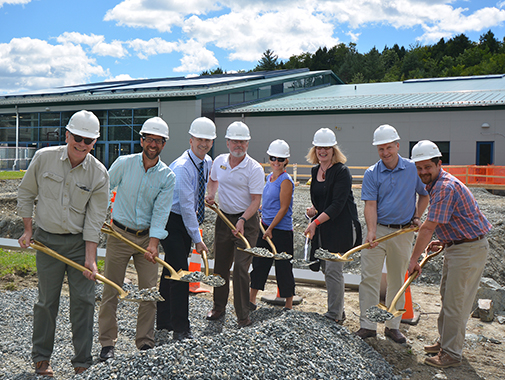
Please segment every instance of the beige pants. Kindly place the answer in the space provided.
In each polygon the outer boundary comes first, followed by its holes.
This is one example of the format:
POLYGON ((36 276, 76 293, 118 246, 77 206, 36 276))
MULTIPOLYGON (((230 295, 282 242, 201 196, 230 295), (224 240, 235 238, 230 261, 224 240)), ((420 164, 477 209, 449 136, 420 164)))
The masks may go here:
MULTIPOLYGON (((128 262, 132 257, 137 272, 139 289, 155 287, 157 285, 158 271, 158 265, 150 262, 145 259, 143 254, 113 236, 108 236, 105 261, 104 276, 120 286, 123 285, 128 262)), ((104 285, 104 289, 99 314, 99 340, 102 346, 114 346, 118 337, 117 314, 118 294, 116 290, 110 286, 104 285)), ((154 347, 154 324, 156 313, 156 302, 148 302, 144 301, 139 303, 136 334, 136 345, 138 349, 145 344, 154 347)), ((113 224, 112 228, 125 237, 140 246, 146 248, 150 239, 148 234, 140 237, 120 230, 113 224)))
MULTIPOLYGON (((412 245, 414 234, 412 232, 403 234, 380 243, 378 246, 372 249, 366 249, 361 251, 361 281, 359 287, 360 315, 360 327, 372 330, 377 330, 377 323, 370 321, 366 316, 366 310, 379 303, 380 291, 380 285, 384 260, 386 260, 387 276, 386 304, 388 307, 395 296, 404 283, 406 273, 410 259, 412 250, 412 245)), ((378 225, 377 226, 376 239, 398 230, 378 225)), ((401 321, 401 317, 397 317, 386 322, 385 326, 391 329, 398 329, 401 321)), ((404 307, 405 297, 401 296, 395 308, 399 309, 404 307)))
POLYGON ((485 264, 489 247, 487 238, 478 241, 465 243, 447 248, 445 252, 440 292, 442 300, 442 307, 438 320, 438 328, 440 336, 441 348, 455 358, 461 360, 467 322, 471 312, 485 264))

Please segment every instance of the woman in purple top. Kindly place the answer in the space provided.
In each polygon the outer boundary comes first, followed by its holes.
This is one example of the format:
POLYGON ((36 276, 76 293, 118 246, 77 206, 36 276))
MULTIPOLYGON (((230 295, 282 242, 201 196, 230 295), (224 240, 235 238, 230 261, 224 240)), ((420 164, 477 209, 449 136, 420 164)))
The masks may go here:
MULTIPOLYGON (((292 214, 294 183, 290 175, 286 173, 285 168, 289 161, 289 146, 284 140, 275 140, 270 145, 267 153, 270 157, 270 166, 272 171, 267 177, 262 197, 262 218, 261 222, 265 230, 265 234, 259 237, 255 246, 271 250, 266 238, 271 238, 278 252, 284 252, 293 255, 293 235, 292 214)), ((275 260, 276 276, 280 297, 286 299, 285 309, 291 309, 295 287, 295 283, 290 260, 275 260)), ((272 264, 273 259, 253 257, 253 269, 251 273, 250 310, 256 309, 256 297, 259 290, 263 290, 272 264)))

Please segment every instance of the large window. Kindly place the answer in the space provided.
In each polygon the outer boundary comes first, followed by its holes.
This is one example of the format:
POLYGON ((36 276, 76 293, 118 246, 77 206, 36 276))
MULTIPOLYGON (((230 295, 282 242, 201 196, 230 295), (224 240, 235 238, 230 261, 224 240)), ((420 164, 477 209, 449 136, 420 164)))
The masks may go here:
MULTIPOLYGON (((144 122, 148 119, 158 115, 158 108, 137 109, 91 110, 100 120, 100 135, 93 151, 94 155, 108 167, 120 155, 140 151, 139 132, 144 122)), ((70 118, 76 111, 51 112, 19 113, 19 146, 33 146, 40 148, 47 146, 64 144, 65 138, 65 128, 70 118)), ((2 114, 0 118, 0 144, 4 146, 16 146, 16 114, 2 114)))

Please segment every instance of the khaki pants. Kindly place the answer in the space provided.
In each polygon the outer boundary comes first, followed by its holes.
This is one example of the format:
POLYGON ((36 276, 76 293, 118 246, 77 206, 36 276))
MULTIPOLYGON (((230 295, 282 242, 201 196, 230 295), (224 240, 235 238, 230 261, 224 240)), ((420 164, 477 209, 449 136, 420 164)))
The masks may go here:
POLYGON ((440 336, 441 348, 455 358, 461 360, 467 322, 471 312, 485 264, 489 247, 487 239, 484 239, 452 246, 446 249, 444 260, 440 292, 442 300, 442 307, 438 320, 438 328, 440 336))
MULTIPOLYGON (((214 273, 222 276, 227 281, 224 286, 214 288, 213 298, 214 300, 214 310, 219 311, 224 311, 228 300, 229 292, 230 269, 234 262, 233 275, 233 286, 234 304, 237 317, 240 321, 249 317, 249 285, 250 281, 249 272, 249 268, 252 261, 252 256, 236 248, 245 248, 245 245, 240 238, 236 237, 232 234, 231 229, 218 217, 215 226, 215 256, 214 273)), ((245 229, 244 234, 247 240, 254 246, 258 236, 259 228, 259 216, 256 214, 245 223, 245 229)), ((240 215, 226 215, 234 225, 240 215)))
MULTIPOLYGON (((410 259, 412 250, 412 244, 414 235, 412 231, 380 243, 376 248, 362 250, 361 261, 361 281, 359 287, 360 315, 360 327, 376 331, 377 326, 376 322, 370 321, 366 316, 366 310, 379 303, 380 284, 381 280, 384 261, 386 258, 387 276, 387 283, 386 304, 389 308, 390 303, 404 283, 406 273, 410 259)), ((379 238, 396 231, 396 229, 392 229, 381 225, 377 225, 377 230, 376 237, 379 238)), ((398 329, 401 321, 401 316, 390 320, 386 321, 385 326, 391 329, 398 329)), ((405 299, 404 294, 399 300, 396 306, 397 310, 404 307, 405 299)))
MULTIPOLYGON (((157 285, 158 269, 158 265, 152 263, 146 260, 143 254, 113 236, 108 236, 105 261, 104 276, 120 286, 123 286, 127 266, 130 258, 133 258, 138 277, 139 289, 155 287, 157 285)), ((116 290, 110 286, 104 284, 104 288, 99 315, 99 340, 102 346, 114 346, 117 340, 118 331, 117 320, 117 314, 118 294, 116 290)), ((138 349, 145 344, 154 347, 154 324, 156 313, 156 301, 149 302, 145 301, 139 303, 136 334, 136 345, 138 349)), ((148 234, 144 236, 138 237, 136 235, 122 231, 112 224, 112 228, 126 238, 140 246, 146 248, 150 239, 148 234)))

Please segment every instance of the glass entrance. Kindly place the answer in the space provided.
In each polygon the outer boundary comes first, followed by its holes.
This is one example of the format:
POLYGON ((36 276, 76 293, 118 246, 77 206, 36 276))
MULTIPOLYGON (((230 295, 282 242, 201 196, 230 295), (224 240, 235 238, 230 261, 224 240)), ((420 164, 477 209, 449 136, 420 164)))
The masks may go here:
POLYGON ((494 142, 477 142, 476 161, 476 165, 489 165, 494 163, 493 157, 494 155, 494 142))

